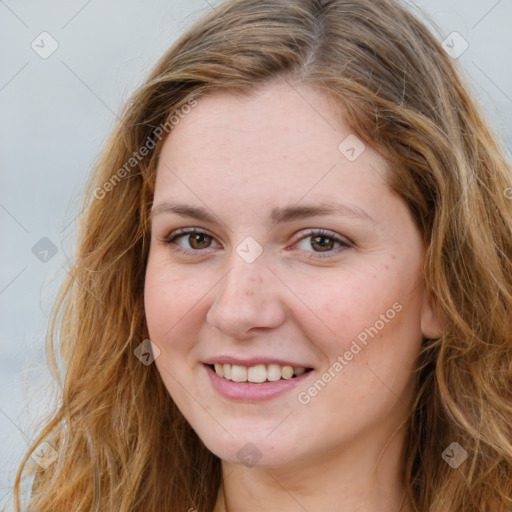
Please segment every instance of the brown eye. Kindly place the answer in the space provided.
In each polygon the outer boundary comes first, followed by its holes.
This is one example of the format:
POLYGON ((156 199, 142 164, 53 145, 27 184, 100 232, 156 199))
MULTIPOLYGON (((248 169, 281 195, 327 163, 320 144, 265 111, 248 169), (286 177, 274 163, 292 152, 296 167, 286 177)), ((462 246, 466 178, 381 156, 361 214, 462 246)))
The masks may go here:
POLYGON ((213 240, 213 237, 202 231, 195 229, 182 229, 184 230, 179 230, 172 233, 166 238, 165 243, 171 246, 175 250, 181 252, 190 252, 194 251, 198 252, 202 250, 207 249, 210 247, 213 240))
POLYGON ((209 240, 211 243, 211 238, 210 236, 203 233, 197 233, 193 234, 189 234, 189 242, 191 247, 195 249, 202 249, 206 248, 205 246, 208 242, 209 240))
POLYGON ((314 249, 315 245, 320 248, 320 252, 325 252, 331 250, 333 247, 335 242, 334 242, 333 238, 322 235, 318 236, 312 237, 311 241, 311 245, 314 249))
POLYGON ((338 235, 337 234, 322 230, 312 230, 298 242, 299 248, 310 253, 309 257, 324 258, 330 257, 336 255, 341 251, 345 250, 352 247, 351 243, 338 235))

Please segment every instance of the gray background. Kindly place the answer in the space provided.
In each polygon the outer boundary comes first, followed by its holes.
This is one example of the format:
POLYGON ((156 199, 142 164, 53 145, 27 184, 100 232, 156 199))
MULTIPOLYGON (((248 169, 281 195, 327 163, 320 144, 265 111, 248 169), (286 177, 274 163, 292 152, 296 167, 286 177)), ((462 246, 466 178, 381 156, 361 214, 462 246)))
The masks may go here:
MULTIPOLYGON (((119 107, 142 81, 156 60, 199 14, 215 7, 213 0, 155 0, 151 2, 82 0, 37 2, 0 0, 0 153, 1 157, 0 218, 2 249, 0 253, 0 508, 11 496, 16 466, 34 434, 34 422, 51 404, 51 390, 43 386, 50 378, 45 366, 44 336, 50 311, 59 285, 66 273, 67 261, 72 253, 80 194, 89 172, 114 123, 119 107), (43 60, 30 45, 44 31, 49 32, 60 47, 50 56, 43 60), (44 263, 31 250, 44 237, 50 239, 57 249, 56 254, 44 263)), ((408 3, 414 11, 416 6, 426 11, 441 29, 440 41, 456 30, 469 44, 469 48, 458 60, 474 92, 510 149, 512 145, 512 30, 512 0, 418 0, 408 3)))

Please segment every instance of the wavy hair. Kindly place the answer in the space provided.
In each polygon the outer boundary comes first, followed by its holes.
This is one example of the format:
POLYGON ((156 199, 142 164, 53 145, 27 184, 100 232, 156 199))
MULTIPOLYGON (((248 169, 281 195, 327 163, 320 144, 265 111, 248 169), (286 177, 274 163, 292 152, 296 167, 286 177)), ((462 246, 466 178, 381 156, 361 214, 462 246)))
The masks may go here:
POLYGON ((143 288, 149 244, 149 210, 152 204, 156 166, 163 141, 162 128, 176 124, 186 105, 217 90, 246 95, 271 79, 283 78, 312 86, 332 97, 353 133, 387 159, 391 172, 388 185, 408 204, 425 243, 424 276, 428 293, 445 324, 441 338, 424 340, 418 359, 415 397, 408 420, 403 479, 416 512, 503 512, 512 508, 512 173, 503 144, 478 106, 457 66, 427 27, 396 0, 227 0, 195 22, 162 57, 122 109, 122 116, 96 163, 84 195, 78 233, 78 243, 68 277, 63 284, 51 315, 47 343, 49 364, 59 391, 59 404, 44 423, 18 469, 15 484, 15 510, 21 511, 20 489, 22 476, 35 475, 27 509, 36 512, 115 510, 119 512, 213 510, 221 479, 220 459, 206 448, 172 401, 154 365, 143 365, 133 352, 148 336, 143 305, 143 288), (56 450, 58 458, 45 469, 28 463, 31 454, 45 440, 56 450), (467 460, 455 470, 442 459, 442 451, 455 441, 468 453, 467 460), (60 354, 64 371, 60 376, 56 354, 60 354))

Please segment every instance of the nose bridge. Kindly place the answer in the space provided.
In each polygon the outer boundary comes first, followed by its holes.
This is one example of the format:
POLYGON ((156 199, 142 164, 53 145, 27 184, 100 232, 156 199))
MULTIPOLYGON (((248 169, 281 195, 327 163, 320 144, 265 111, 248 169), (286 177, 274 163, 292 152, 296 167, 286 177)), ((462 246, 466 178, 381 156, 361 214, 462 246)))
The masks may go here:
POLYGON ((272 274, 267 267, 268 261, 261 245, 252 237, 248 236, 241 241, 233 250, 229 262, 229 271, 226 277, 220 285, 223 295, 246 297, 250 297, 264 292, 263 287, 264 283, 269 284, 268 282, 272 274))
POLYGON ((247 331, 255 327, 276 327, 284 320, 284 311, 276 287, 276 278, 267 266, 267 260, 261 253, 254 258, 254 251, 249 259, 243 250, 248 248, 242 243, 232 255, 229 262, 229 271, 214 290, 214 297, 207 314, 207 320, 210 325, 219 329, 229 336, 241 336, 247 331))

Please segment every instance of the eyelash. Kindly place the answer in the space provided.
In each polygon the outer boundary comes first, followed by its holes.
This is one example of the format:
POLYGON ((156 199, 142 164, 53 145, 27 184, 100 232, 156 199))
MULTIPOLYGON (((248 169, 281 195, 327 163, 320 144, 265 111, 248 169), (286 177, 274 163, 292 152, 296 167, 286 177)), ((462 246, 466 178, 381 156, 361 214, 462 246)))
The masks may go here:
MULTIPOLYGON (((318 236, 328 238, 341 245, 341 247, 332 250, 325 253, 312 251, 315 256, 309 256, 311 257, 326 258, 333 257, 333 253, 338 254, 339 249, 352 247, 349 242, 342 239, 332 232, 321 229, 314 230, 311 230, 296 242, 296 244, 309 237, 318 236)), ((198 234, 203 234, 213 239, 213 237, 203 230, 194 228, 184 228, 171 233, 164 241, 167 245, 175 245, 171 250, 186 254, 193 252, 201 252, 206 249, 185 249, 175 244, 174 244, 175 240, 185 235, 198 234)))

